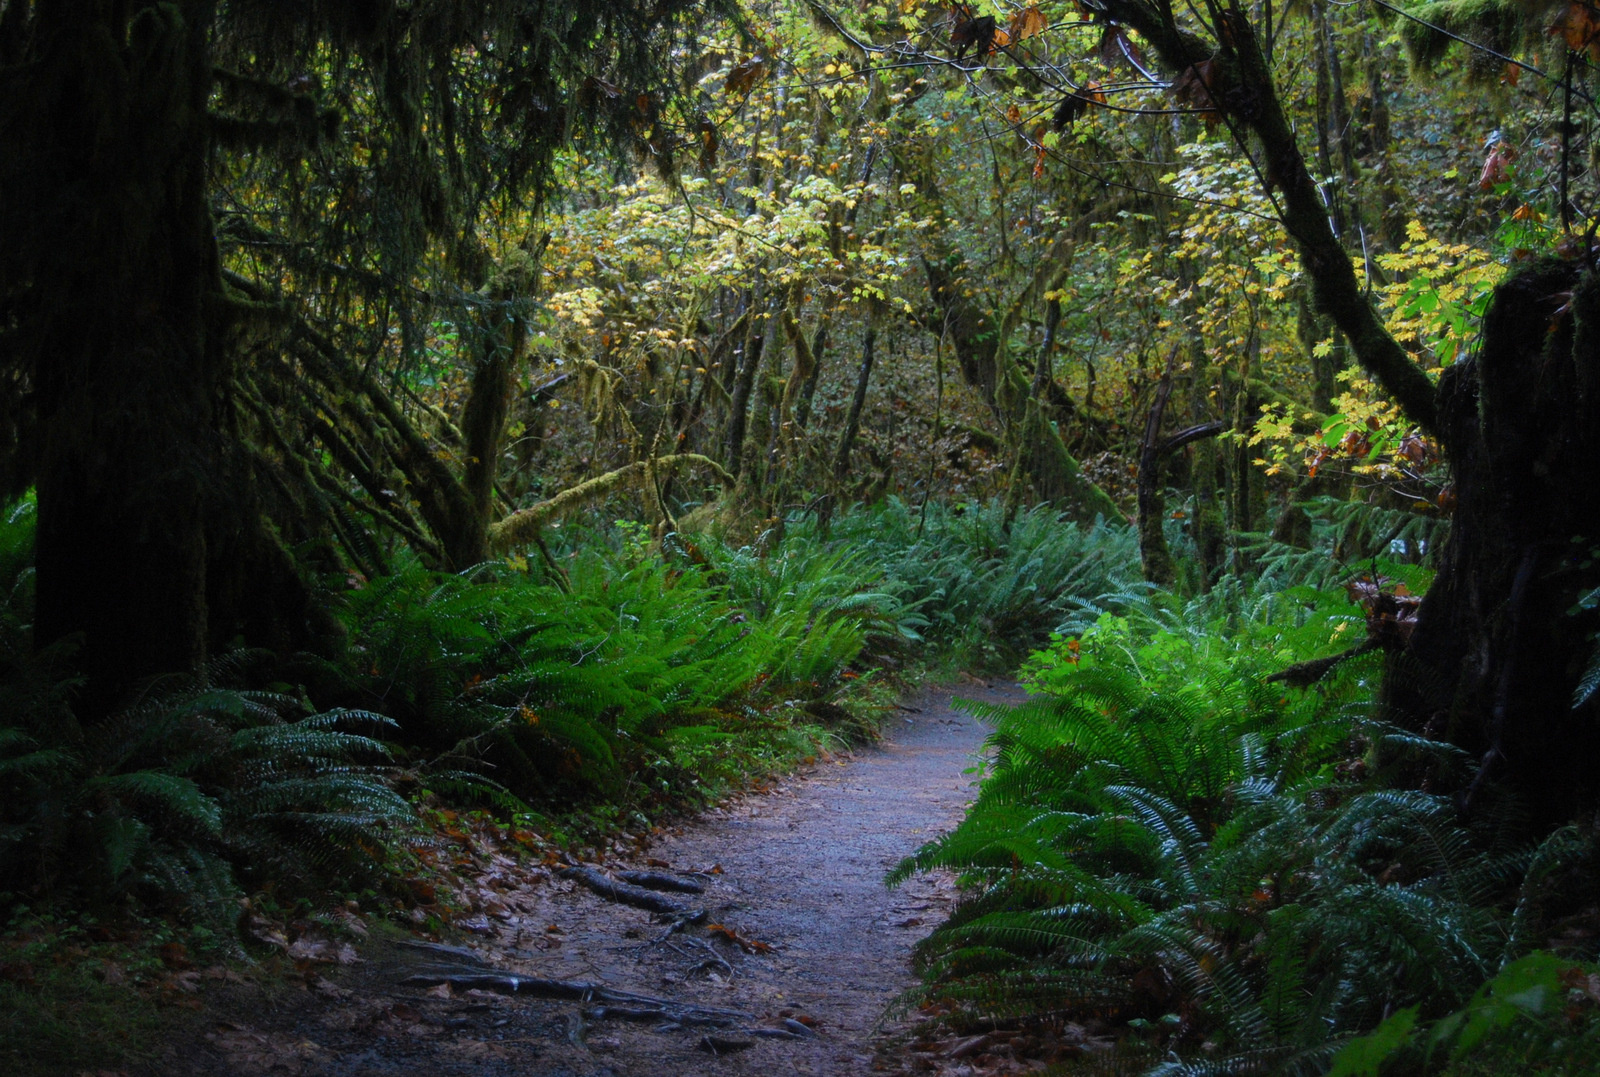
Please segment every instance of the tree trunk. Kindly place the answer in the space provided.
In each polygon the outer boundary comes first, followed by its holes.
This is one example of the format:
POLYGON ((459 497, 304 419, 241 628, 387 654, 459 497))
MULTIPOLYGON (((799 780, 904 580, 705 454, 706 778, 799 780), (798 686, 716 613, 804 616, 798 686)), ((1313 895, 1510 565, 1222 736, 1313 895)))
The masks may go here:
POLYGON ((931 297, 944 315, 944 325, 965 381, 979 392, 1002 425, 1024 474, 1040 500, 1057 504, 1074 519, 1089 521, 1098 516, 1120 521, 1124 516, 1109 496, 1084 475, 1055 428, 1043 415, 1044 401, 1033 392, 1028 377, 1006 352, 995 320, 973 307, 962 294, 958 271, 965 269, 958 255, 951 252, 949 265, 923 258, 931 297))
MULTIPOLYGON (((752 317, 747 327, 744 345, 734 374, 730 393, 731 399, 726 438, 725 460, 731 473, 738 477, 742 471, 750 398, 763 356, 769 328, 761 319, 752 317)), ((753 310, 753 300, 746 308, 753 310)))
POLYGON ((473 372, 470 391, 462 416, 461 428, 464 436, 463 488, 470 508, 442 538, 446 559, 457 571, 482 562, 488 558, 487 530, 493 508, 494 486, 502 435, 509 415, 511 394, 521 355, 521 329, 513 316, 503 331, 485 331, 484 353, 473 372))
POLYGON ((842 481, 848 473, 854 444, 859 432, 860 422, 868 391, 875 358, 876 327, 869 324, 866 333, 852 401, 834 454, 833 469, 836 479, 842 481))
POLYGON ((1164 532, 1165 507, 1160 484, 1161 443, 1160 431, 1165 410, 1173 386, 1170 368, 1161 377, 1148 417, 1141 448, 1137 481, 1139 547, 1143 574, 1146 581, 1157 586, 1170 586, 1176 578, 1174 565, 1164 532))
POLYGON ((38 427, 31 465, 38 495, 36 646, 76 636, 85 683, 77 709, 90 720, 111 710, 132 685, 157 673, 202 669, 209 650, 247 627, 287 645, 304 638, 304 596, 293 568, 260 521, 248 464, 237 443, 230 394, 228 310, 207 202, 208 100, 213 80, 205 5, 64 5, 37 13, 32 113, 8 110, 0 143, 30 165, 29 186, 11 186, 5 237, 23 249, 37 303, 22 330, 23 356, 35 373, 38 427))
POLYGON ((1573 615, 1579 597, 1600 585, 1600 564, 1591 551, 1600 540, 1600 500, 1585 493, 1600 452, 1600 425, 1593 420, 1600 398, 1600 280, 1570 264, 1545 263, 1505 281, 1495 292, 1476 355, 1446 371, 1440 386, 1440 417, 1449 437, 1456 504, 1452 528, 1409 646, 1393 660, 1383 693, 1388 709, 1413 726, 1463 747, 1483 762, 1478 777, 1460 799, 1470 809, 1492 779, 1501 779, 1517 792, 1541 832, 1600 802, 1600 727, 1595 699, 1575 711, 1572 697, 1590 654, 1595 615, 1573 615))
POLYGON ((131 683, 153 673, 199 668, 206 656, 206 516, 209 502, 230 494, 223 488, 218 399, 227 376, 214 309, 221 288, 206 199, 206 101, 212 80, 203 30, 185 26, 175 7, 139 15, 140 51, 126 46, 128 28, 86 6, 64 6, 50 19, 40 13, 35 130, 6 132, 5 145, 35 162, 40 203, 10 191, 11 208, 46 206, 51 247, 35 265, 34 292, 48 308, 31 336, 38 381, 38 582, 35 642, 43 646, 72 635, 83 641, 79 658, 88 681, 79 702, 87 718, 108 710, 131 683))

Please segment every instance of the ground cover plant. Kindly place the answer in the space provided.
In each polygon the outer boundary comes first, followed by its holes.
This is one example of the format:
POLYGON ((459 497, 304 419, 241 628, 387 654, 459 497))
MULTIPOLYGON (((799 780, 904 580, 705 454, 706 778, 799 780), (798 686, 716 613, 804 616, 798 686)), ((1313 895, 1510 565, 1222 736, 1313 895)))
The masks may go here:
POLYGON ((1023 664, 1035 697, 1023 706, 978 708, 994 725, 994 760, 966 821, 901 865, 893 878, 936 867, 959 871, 970 896, 920 948, 924 1006, 975 1028, 987 1021, 1085 1022, 1118 1039, 1116 1072, 1315 1074, 1339 1061, 1348 1072, 1470 1072, 1469 1051, 1487 1034, 1496 1058, 1550 1059, 1550 1072, 1581 1072, 1600 1058, 1581 959, 1594 960, 1593 938, 1571 939, 1563 957, 1523 958, 1558 939, 1560 921, 1590 902, 1564 888, 1584 877, 1594 853, 1592 831, 1579 826, 1530 843, 1516 839, 1514 804, 1499 804, 1500 818, 1462 818, 1456 797, 1429 790, 1458 788, 1475 763, 1458 750, 1385 721, 1374 700, 1382 669, 1381 648, 1357 646, 1384 628, 1381 594, 1426 589, 1427 569, 1378 561, 1342 589, 1231 581, 1189 601, 1167 592, 1117 596, 1023 664), (1534 966, 1547 993, 1487 1013, 1485 1000, 1515 996, 1534 966), (1377 1044, 1340 1051, 1351 1037, 1383 1024, 1377 1044), (1408 1040, 1415 1024, 1435 1021, 1434 1039, 1408 1040), (1450 1048, 1463 1023, 1477 1022, 1465 1048, 1450 1048))

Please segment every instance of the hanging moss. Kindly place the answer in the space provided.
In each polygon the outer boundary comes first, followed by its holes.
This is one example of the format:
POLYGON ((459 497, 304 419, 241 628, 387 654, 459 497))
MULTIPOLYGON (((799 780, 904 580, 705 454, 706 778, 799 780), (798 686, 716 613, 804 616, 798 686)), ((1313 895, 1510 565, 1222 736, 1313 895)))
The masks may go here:
MULTIPOLYGON (((1426 70, 1441 60, 1451 47, 1460 44, 1450 34, 1481 45, 1506 56, 1526 37, 1539 35, 1539 27, 1530 7, 1511 0, 1434 0, 1406 10, 1413 18, 1400 20, 1399 31, 1410 59, 1416 68, 1426 70)), ((1499 75, 1503 62, 1474 49, 1468 63, 1468 72, 1499 75)))

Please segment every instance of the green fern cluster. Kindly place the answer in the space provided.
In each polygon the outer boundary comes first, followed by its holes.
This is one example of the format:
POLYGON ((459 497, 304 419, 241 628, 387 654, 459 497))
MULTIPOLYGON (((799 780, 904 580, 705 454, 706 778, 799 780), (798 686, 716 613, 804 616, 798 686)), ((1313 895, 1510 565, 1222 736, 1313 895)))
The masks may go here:
POLYGON ((929 993, 975 1014, 1095 1016, 1118 1026, 1167 1060, 1158 1073, 1322 1072, 1342 1040, 1410 1004, 1438 1016, 1455 1007, 1523 943, 1505 909, 1514 899, 1530 856, 1463 829, 1445 797, 1375 788, 1358 780, 1365 767, 1388 751, 1431 752, 1439 769, 1464 765, 1448 750, 1365 719, 1376 658, 1352 659, 1311 690, 1282 689, 1265 678, 1289 664, 1336 652, 1363 636, 1360 611, 1337 592, 1230 586, 1189 604, 1161 595, 1126 601, 1071 639, 1061 638, 1026 666, 1036 697, 1020 707, 973 707, 995 724, 993 765, 964 824, 903 863, 893 877, 940 867, 960 871, 970 896, 918 951, 929 993))
POLYGON ((1046 506, 1012 512, 1000 501, 954 505, 931 503, 914 509, 893 496, 879 505, 855 510, 832 522, 830 538, 882 572, 881 592, 898 599, 900 612, 895 630, 901 638, 922 641, 952 666, 1005 669, 1041 643, 1092 596, 1125 589, 1140 577, 1136 535, 1125 526, 1101 523, 1083 529, 1046 506))
POLYGON ((33 504, 25 498, 0 521, 0 887, 0 908, 55 899, 82 905, 135 899, 219 923, 231 920, 240 883, 272 878, 284 881, 348 880, 375 866, 390 825, 410 817, 409 807, 389 789, 379 765, 388 760, 393 723, 377 714, 338 710, 308 715, 303 701, 285 694, 221 687, 260 679, 254 669, 266 656, 237 653, 213 663, 203 678, 173 677, 150 687, 139 701, 109 718, 84 726, 73 713, 72 641, 34 651, 31 638, 33 504))
MULTIPOLYGON (((132 898, 224 925, 231 919, 240 882, 350 880, 378 866, 387 828, 410 817, 409 806, 392 792, 375 764, 386 761, 390 750, 375 734, 387 733, 393 724, 376 714, 335 710, 306 716, 300 701, 287 696, 174 682, 153 690, 138 704, 94 725, 80 727, 66 707, 8 710, 0 721, 0 875, 6 879, 12 902, 56 897, 95 902, 132 898)), ((237 655, 209 670, 212 680, 225 679, 237 655)))
POLYGON ((684 768, 690 760, 708 761, 695 745, 714 742, 728 748, 757 729, 770 741, 797 725, 839 716, 837 698, 889 596, 874 593, 853 557, 804 542, 789 543, 767 555, 671 535, 657 555, 587 543, 566 557, 559 587, 502 564, 451 577, 411 566, 351 594, 345 606, 350 640, 336 695, 394 717, 407 744, 434 765, 484 772, 517 798, 555 806, 596 799, 628 803, 686 792, 699 778, 684 768))

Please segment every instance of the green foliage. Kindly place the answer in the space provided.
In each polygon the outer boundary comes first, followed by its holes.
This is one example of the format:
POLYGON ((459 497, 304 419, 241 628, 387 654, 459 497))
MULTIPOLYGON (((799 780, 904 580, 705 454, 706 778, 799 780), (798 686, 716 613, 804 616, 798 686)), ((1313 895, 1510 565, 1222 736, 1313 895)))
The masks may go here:
POLYGON ((1000 501, 952 506, 934 503, 915 510, 896 497, 849 514, 834 522, 829 537, 883 571, 882 590, 898 599, 902 613, 893 634, 925 641, 950 664, 993 669, 1009 667, 1027 651, 1041 643, 1092 596, 1126 589, 1138 576, 1137 538, 1128 527, 1100 522, 1087 529, 1068 522, 1045 505, 1010 514, 1000 501))
POLYGON ((1433 1018, 1454 1009, 1521 942, 1498 905, 1513 893, 1530 857, 1463 829, 1448 798, 1371 786, 1360 779, 1380 759, 1402 752, 1425 756, 1440 775, 1464 764, 1456 751, 1366 719, 1377 658, 1347 660, 1310 690, 1283 689, 1265 678, 1294 663, 1335 653, 1366 637, 1361 611, 1339 592, 1230 584, 1188 604, 1163 594, 1129 600, 1030 659, 1024 673, 1035 697, 1019 707, 973 707, 994 724, 995 760, 963 825, 902 863, 891 878, 938 867, 959 870, 970 896, 917 952, 930 995, 980 1014, 1101 1016, 1138 1041, 1193 1061, 1163 1063, 1157 1073, 1320 1072, 1344 1039, 1408 1005, 1433 1018))
POLYGON ((386 827, 411 815, 373 764, 387 760, 392 721, 375 713, 339 709, 310 714, 303 701, 285 694, 223 687, 251 680, 266 656, 238 652, 212 663, 203 677, 171 677, 148 687, 140 699, 100 722, 81 725, 73 711, 72 640, 34 652, 31 644, 33 503, 23 500, 0 526, 0 877, 5 880, 0 908, 54 898, 91 904, 137 899, 215 924, 231 922, 240 881, 282 880, 290 884, 355 877, 377 865, 386 827))
POLYGON ((412 565, 351 595, 344 612, 351 633, 341 692, 396 718, 403 739, 439 765, 486 769, 513 795, 548 806, 600 798, 633 807, 652 799, 689 796, 715 770, 711 756, 748 750, 762 756, 761 742, 793 744, 790 732, 801 726, 852 721, 844 699, 864 677, 849 668, 893 598, 873 591, 854 557, 804 541, 786 543, 768 555, 671 537, 660 557, 625 532, 619 552, 584 537, 565 563, 568 580, 558 588, 501 565, 451 577, 412 565))
POLYGON ((333 711, 307 716, 298 700, 280 695, 179 683, 153 690, 143 701, 85 729, 61 711, 10 711, 0 722, 0 786, 5 792, 0 866, 17 900, 30 893, 106 901, 132 896, 214 922, 228 922, 237 893, 236 876, 301 882, 356 875, 377 865, 383 827, 409 817, 409 809, 368 763, 388 758, 387 746, 370 735, 393 724, 377 714, 333 711))
POLYGON ((1541 950, 1509 963, 1476 990, 1463 1008, 1420 1028, 1415 1005, 1395 1013, 1372 1032, 1347 1044, 1335 1058, 1328 1077, 1395 1077, 1399 1075, 1536 1073, 1576 1077, 1593 1072, 1600 1056, 1600 972, 1541 950))
MULTIPOLYGON (((105 983, 106 959, 93 953, 60 963, 48 959, 62 955, 32 952, 43 947, 15 946, 2 952, 12 967, 25 962, 34 975, 32 983, 0 978, 0 1070, 18 1077, 56 1077, 60 1074, 125 1070, 136 1064, 155 1064, 163 1042, 163 1022, 171 1019, 152 992, 127 984, 105 983)), ((72 939, 84 954, 83 938, 72 939)))

